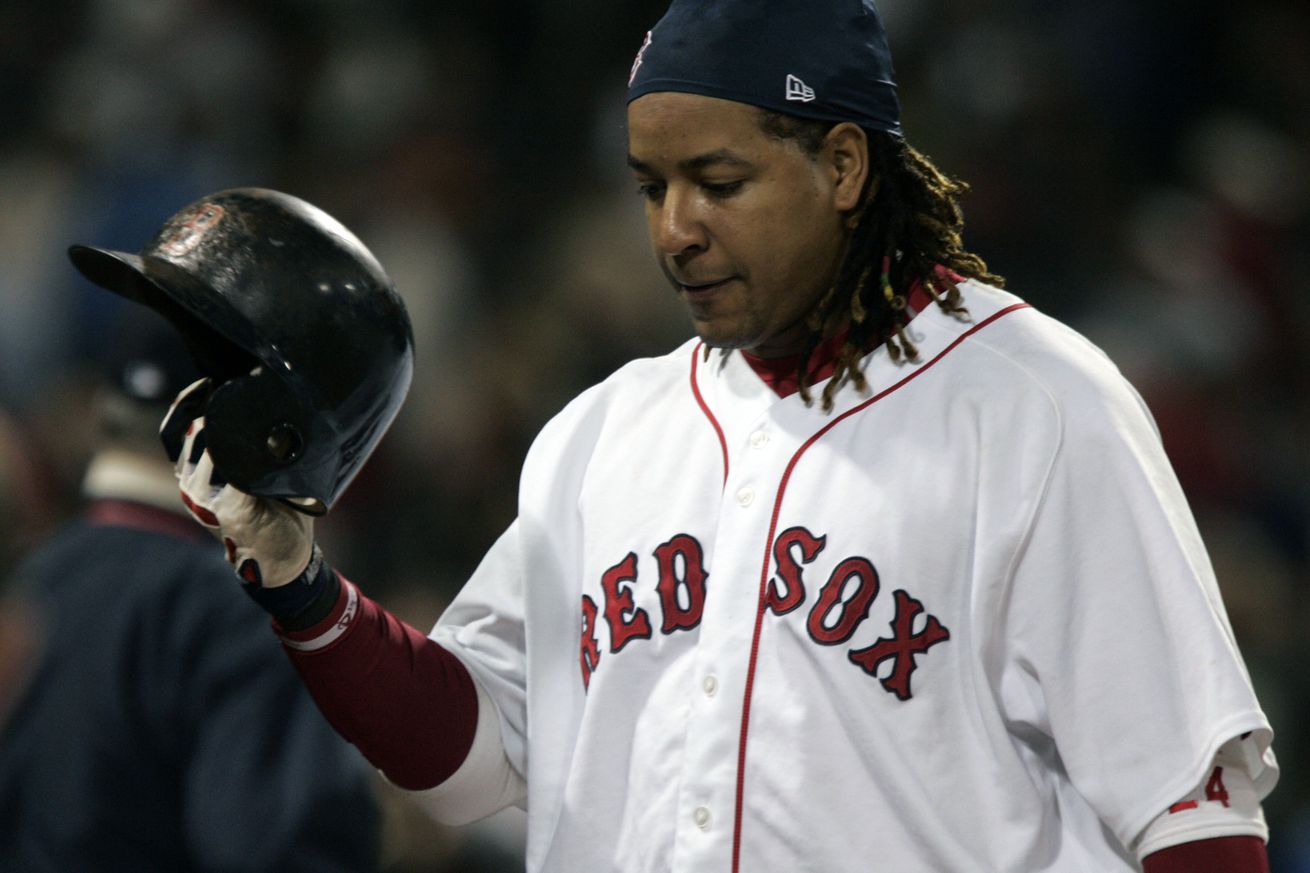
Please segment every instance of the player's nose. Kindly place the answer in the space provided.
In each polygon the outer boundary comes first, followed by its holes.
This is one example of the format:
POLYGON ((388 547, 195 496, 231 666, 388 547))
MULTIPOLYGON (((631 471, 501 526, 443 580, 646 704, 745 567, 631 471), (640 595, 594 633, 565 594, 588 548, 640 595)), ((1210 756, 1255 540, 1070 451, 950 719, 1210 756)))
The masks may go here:
POLYGON ((708 235, 699 206, 698 198, 693 193, 671 185, 667 190, 652 218, 652 239, 659 254, 677 256, 706 248, 708 244, 708 235))

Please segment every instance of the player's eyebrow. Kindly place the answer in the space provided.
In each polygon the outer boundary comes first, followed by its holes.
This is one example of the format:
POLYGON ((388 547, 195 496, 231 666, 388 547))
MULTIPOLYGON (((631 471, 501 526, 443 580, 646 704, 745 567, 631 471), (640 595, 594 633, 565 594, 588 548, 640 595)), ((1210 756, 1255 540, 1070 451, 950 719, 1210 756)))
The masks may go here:
MULTIPOLYGON (((693 172, 702 170, 715 165, 726 165, 743 169, 751 169, 755 165, 727 149, 719 149, 679 161, 677 165, 678 169, 684 172, 693 172)), ((627 158, 628 166, 637 172, 655 176, 659 175, 650 165, 629 154, 627 158)))

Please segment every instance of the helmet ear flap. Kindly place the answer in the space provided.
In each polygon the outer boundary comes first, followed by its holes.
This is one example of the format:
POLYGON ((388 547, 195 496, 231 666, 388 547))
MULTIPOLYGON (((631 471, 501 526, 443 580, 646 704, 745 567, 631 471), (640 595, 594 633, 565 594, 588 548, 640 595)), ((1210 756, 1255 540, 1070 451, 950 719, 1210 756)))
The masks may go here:
POLYGON ((286 383, 259 366, 249 373, 224 382, 213 391, 206 409, 206 428, 209 450, 217 472, 239 489, 252 493, 267 493, 271 483, 303 469, 307 474, 293 483, 294 493, 271 495, 286 498, 316 498, 312 504, 294 504, 303 509, 321 504, 322 485, 313 481, 320 464, 315 463, 318 445, 313 432, 313 417, 286 383))

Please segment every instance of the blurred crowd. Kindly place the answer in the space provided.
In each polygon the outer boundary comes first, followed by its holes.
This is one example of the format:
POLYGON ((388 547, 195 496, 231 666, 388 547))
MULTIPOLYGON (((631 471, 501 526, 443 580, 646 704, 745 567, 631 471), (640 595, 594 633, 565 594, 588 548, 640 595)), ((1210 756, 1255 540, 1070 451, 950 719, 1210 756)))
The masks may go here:
MULTIPOLYGON (((332 561, 385 605, 425 630, 513 515, 518 466, 535 431, 569 398, 631 357, 666 352, 690 331, 648 250, 639 201, 624 162, 624 92, 630 61, 665 0, 475 3, 321 0, 9 0, 0 6, 0 416, 0 571, 71 511, 87 446, 84 419, 102 343, 120 300, 80 279, 64 256, 70 242, 138 250, 166 216, 207 192, 249 184, 286 190, 325 208, 358 234, 393 276, 414 320, 418 369, 410 398, 378 453, 319 532, 332 561)), ((1239 642, 1276 731, 1283 781, 1266 803, 1275 871, 1310 871, 1310 315, 1310 6, 1290 0, 1255 0, 1240 7, 1204 0, 1185 9, 1157 1, 883 0, 909 140, 947 171, 969 181, 966 242, 1022 297, 1080 329, 1110 353, 1150 404, 1211 551, 1239 642)), ((388 820, 387 863, 391 872, 514 870, 522 823, 514 817, 455 833, 436 828, 399 803, 388 820)))

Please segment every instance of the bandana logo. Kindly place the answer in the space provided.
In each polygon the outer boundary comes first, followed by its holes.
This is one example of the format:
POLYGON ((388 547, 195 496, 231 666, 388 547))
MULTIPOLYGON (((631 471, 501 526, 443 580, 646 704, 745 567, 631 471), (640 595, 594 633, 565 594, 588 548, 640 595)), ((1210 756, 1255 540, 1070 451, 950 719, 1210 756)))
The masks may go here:
POLYGON ((789 73, 786 78, 786 88, 785 97, 787 101, 802 102, 812 102, 815 98, 815 92, 799 78, 789 73))
POLYGON ((630 87, 643 60, 645 52, 651 44, 652 40, 652 31, 647 31, 644 41, 635 58, 631 68, 628 83, 630 87))

